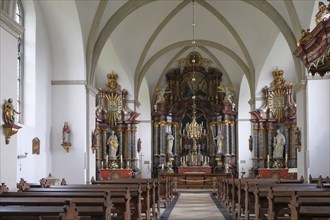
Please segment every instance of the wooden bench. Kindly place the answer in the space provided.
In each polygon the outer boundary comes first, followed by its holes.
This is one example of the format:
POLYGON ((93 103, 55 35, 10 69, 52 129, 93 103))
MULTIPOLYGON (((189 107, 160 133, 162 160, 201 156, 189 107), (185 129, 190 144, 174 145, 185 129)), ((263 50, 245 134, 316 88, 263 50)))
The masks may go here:
POLYGON ((142 189, 142 196, 145 202, 143 203, 143 207, 146 211, 150 205, 152 210, 152 215, 154 218, 158 218, 160 211, 160 180, 158 179, 133 179, 129 180, 117 180, 97 181, 92 181, 92 184, 97 185, 108 185, 106 184, 115 185, 121 185, 119 186, 125 185, 129 187, 129 186, 133 185, 140 184, 142 189), (148 191, 143 191, 144 184, 147 190, 148 191), (146 199, 149 198, 150 202, 146 199))
POLYGON ((44 204, 25 206, 12 205, 0 206, 0 211, 1 215, 7 219, 12 219, 10 218, 19 219, 31 219, 31 217, 35 217, 35 219, 44 219, 44 217, 56 217, 57 219, 68 220, 78 220, 82 216, 89 217, 89 219, 99 219, 110 220, 112 216, 105 216, 103 208, 99 206, 81 206, 77 207, 72 201, 68 200, 61 204, 54 206, 55 205, 49 206, 44 204))
POLYGON ((330 189, 326 188, 317 188, 317 184, 303 184, 299 186, 279 186, 277 185, 270 188, 267 196, 268 204, 268 218, 271 219, 277 219, 279 214, 281 210, 289 208, 289 204, 291 199, 292 192, 296 192, 296 195, 298 195, 304 198, 304 200, 308 200, 308 198, 317 197, 326 197, 330 198, 330 189))
POLYGON ((294 191, 289 205, 291 213, 291 220, 309 219, 318 218, 330 218, 330 197, 328 196, 306 197, 301 196, 295 191, 294 191))
POLYGON ((47 188, 30 188, 25 190, 24 193, 28 196, 32 193, 36 194, 37 193, 48 193, 49 195, 53 195, 57 193, 66 193, 69 195, 75 193, 84 193, 88 192, 95 193, 99 192, 104 193, 108 192, 111 196, 112 206, 112 214, 117 213, 118 216, 121 216, 126 219, 131 219, 132 210, 134 215, 139 218, 142 218, 141 211, 141 191, 139 186, 124 189, 123 187, 116 187, 114 186, 110 188, 104 187, 99 187, 91 185, 83 185, 83 184, 79 187, 77 186, 73 187, 67 186, 69 185, 63 186, 54 186, 47 188), (134 211, 131 207, 131 201, 134 205, 134 211))
POLYGON ((295 186, 293 185, 299 186, 303 185, 303 180, 286 182, 285 183, 275 179, 256 179, 254 180, 246 181, 244 188, 241 186, 238 192, 238 200, 237 217, 241 215, 240 209, 243 208, 244 212, 245 219, 249 219, 250 214, 254 213, 256 217, 254 218, 259 219, 263 208, 267 208, 266 203, 267 205, 267 195, 269 190, 271 186, 295 186))
POLYGON ((274 184, 279 180, 273 179, 262 179, 249 178, 245 179, 241 179, 235 180, 235 184, 232 190, 236 190, 234 194, 236 194, 233 200, 232 202, 231 200, 232 206, 232 215, 234 219, 236 218, 240 218, 242 214, 242 210, 244 210, 244 214, 248 219, 249 214, 249 210, 254 208, 249 201, 249 199, 254 202, 254 187, 258 182, 258 184, 269 185, 274 184))

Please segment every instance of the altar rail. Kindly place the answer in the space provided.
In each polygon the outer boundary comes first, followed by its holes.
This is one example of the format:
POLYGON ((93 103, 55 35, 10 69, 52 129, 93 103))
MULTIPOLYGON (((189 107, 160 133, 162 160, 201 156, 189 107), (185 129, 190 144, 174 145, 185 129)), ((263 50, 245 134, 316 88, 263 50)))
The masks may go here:
POLYGON ((195 173, 191 172, 193 173, 172 174, 160 174, 160 178, 171 178, 173 179, 174 187, 174 191, 177 189, 215 189, 216 184, 217 180, 227 177, 231 177, 231 175, 229 174, 217 174, 199 173, 195 173))

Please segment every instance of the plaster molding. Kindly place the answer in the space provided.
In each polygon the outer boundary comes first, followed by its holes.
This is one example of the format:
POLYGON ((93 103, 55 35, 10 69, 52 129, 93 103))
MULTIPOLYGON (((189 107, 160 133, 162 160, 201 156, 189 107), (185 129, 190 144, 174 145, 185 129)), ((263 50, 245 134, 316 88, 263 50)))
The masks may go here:
POLYGON ((24 28, 15 21, 2 9, 0 9, 0 26, 3 28, 11 34, 16 38, 17 38, 24 32, 24 28))
POLYGON ((51 85, 85 85, 87 84, 85 80, 52 80, 51 83, 51 85))
POLYGON ((295 85, 294 88, 295 93, 299 93, 301 91, 306 90, 307 82, 307 80, 302 80, 298 83, 300 84, 295 85))

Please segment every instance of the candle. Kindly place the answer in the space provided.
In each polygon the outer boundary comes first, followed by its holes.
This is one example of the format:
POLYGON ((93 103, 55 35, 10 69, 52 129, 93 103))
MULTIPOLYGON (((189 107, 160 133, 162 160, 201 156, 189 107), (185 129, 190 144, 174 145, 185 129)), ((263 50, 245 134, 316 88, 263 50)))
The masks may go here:
POLYGON ((269 155, 267 155, 267 162, 269 162, 269 155))
POLYGON ((122 155, 120 155, 120 161, 122 164, 123 159, 122 155))
POLYGON ((285 162, 289 161, 288 160, 288 154, 286 154, 285 157, 285 162))
POLYGON ((161 167, 161 169, 164 169, 164 164, 162 164, 161 167))

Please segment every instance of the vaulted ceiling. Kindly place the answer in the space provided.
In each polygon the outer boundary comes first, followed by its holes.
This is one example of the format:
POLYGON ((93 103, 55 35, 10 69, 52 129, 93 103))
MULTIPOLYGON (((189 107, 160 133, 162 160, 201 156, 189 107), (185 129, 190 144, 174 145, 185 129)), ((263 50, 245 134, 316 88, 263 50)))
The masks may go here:
MULTIPOLYGON (((301 29, 310 27, 312 13, 316 1, 285 0, 194 0, 195 9, 191 0, 110 0, 106 1, 90 0, 76 0, 75 3, 83 37, 83 41, 86 53, 86 62, 87 82, 97 87, 104 87, 105 80, 108 73, 120 66, 121 70, 118 74, 123 76, 133 88, 135 98, 138 97, 142 81, 146 80, 151 99, 156 86, 164 86, 166 71, 175 66, 175 61, 185 56, 192 51, 192 39, 196 40, 196 49, 202 56, 212 60, 214 66, 222 70, 224 84, 232 86, 238 91, 244 75, 248 81, 251 91, 255 89, 257 79, 278 36, 282 34, 285 40, 285 45, 291 53, 295 50, 297 40, 300 36, 301 29), (194 19, 194 36, 192 25, 194 19)), ((304 68, 296 58, 291 57, 292 65, 295 69, 293 79, 298 81, 304 77, 304 68)))

